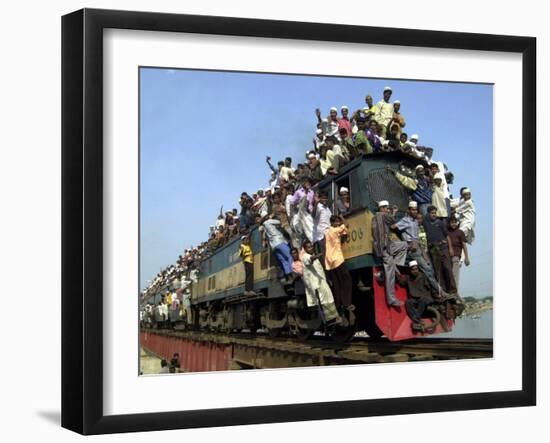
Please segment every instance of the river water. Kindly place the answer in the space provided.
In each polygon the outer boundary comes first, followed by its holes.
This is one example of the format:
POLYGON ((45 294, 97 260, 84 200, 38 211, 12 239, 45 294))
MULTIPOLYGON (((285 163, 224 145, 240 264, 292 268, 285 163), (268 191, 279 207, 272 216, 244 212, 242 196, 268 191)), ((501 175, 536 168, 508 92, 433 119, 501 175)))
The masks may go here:
POLYGON ((442 333, 435 336, 436 337, 469 338, 493 338, 493 311, 489 310, 481 314, 479 319, 469 317, 465 317, 457 319, 452 331, 448 333, 442 333))

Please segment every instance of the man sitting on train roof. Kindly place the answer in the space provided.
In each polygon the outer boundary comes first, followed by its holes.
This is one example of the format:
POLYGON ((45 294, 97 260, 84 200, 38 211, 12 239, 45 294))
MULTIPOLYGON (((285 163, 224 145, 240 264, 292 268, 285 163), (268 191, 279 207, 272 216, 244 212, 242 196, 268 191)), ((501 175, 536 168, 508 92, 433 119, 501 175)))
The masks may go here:
MULTIPOLYGON (((367 120, 361 117, 356 120, 357 122, 358 129, 357 133, 353 137, 353 144, 355 148, 355 152, 359 155, 366 154, 374 152, 371 140, 369 138, 369 132, 367 129, 367 120)), ((376 121, 372 124, 376 125, 376 121)), ((374 140, 374 138, 371 139, 374 140)))
POLYGON ((374 115, 376 111, 376 109, 374 105, 373 104, 373 99, 371 95, 367 95, 365 98, 365 102, 367 106, 363 108, 364 119, 365 118, 367 122, 371 120, 371 119, 374 115))
POLYGON ((352 137, 347 132, 346 128, 340 128, 339 131, 341 140, 340 145, 342 151, 347 157, 349 161, 353 160, 359 156, 359 152, 355 145, 352 137))
POLYGON ((349 117, 349 110, 348 106, 342 106, 341 109, 341 117, 338 121, 338 125, 339 131, 340 133, 340 129, 346 129, 347 133, 351 134, 352 132, 352 125, 351 121, 349 117))
POLYGON ((434 292, 425 275, 420 270, 417 262, 412 260, 409 264, 409 269, 410 275, 401 274, 399 277, 399 283, 407 288, 408 297, 406 301, 405 306, 408 315, 415 324, 420 324, 422 320, 421 319, 428 306, 434 303, 434 292))
POLYGON ((384 200, 378 203, 379 209, 372 220, 373 251, 378 258, 382 259, 383 263, 385 279, 386 297, 387 302, 390 306, 399 307, 403 303, 396 298, 394 289, 397 266, 403 266, 407 255, 407 243, 402 241, 395 241, 390 238, 391 230, 396 228, 396 223, 394 218, 390 213, 388 201, 384 200))
POLYGON ((320 111, 318 107, 315 111, 318 120, 318 124, 320 124, 322 129, 325 136, 330 136, 339 137, 338 130, 340 126, 340 120, 338 117, 338 111, 336 107, 331 107, 330 110, 329 115, 326 119, 322 119, 320 111))
POLYGON ((365 131, 366 136, 368 140, 372 150, 370 152, 381 152, 382 148, 382 139, 379 134, 380 134, 380 127, 376 120, 372 119, 368 122, 368 127, 365 131))
POLYGON ((389 132, 394 132, 397 134, 397 138, 399 139, 402 131, 406 124, 403 116, 400 111, 401 107, 401 104, 399 100, 395 100, 393 104, 393 114, 391 119, 388 125, 389 132))
POLYGON ((391 120, 393 116, 394 112, 394 108, 393 104, 389 102, 392 94, 392 87, 386 86, 383 91, 383 99, 378 102, 375 106, 374 114, 372 119, 377 122, 380 127, 380 136, 386 139, 386 133, 387 127, 391 120))

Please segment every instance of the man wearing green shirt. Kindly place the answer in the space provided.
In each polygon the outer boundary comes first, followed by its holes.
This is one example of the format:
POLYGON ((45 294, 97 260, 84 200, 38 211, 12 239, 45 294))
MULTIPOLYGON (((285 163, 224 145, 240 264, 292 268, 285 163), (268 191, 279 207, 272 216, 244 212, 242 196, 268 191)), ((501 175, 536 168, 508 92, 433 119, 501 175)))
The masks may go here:
POLYGON ((363 118, 358 118, 357 120, 358 130, 353 139, 354 146, 358 153, 361 154, 368 153, 372 153, 373 151, 372 147, 365 133, 366 124, 366 120, 363 118))

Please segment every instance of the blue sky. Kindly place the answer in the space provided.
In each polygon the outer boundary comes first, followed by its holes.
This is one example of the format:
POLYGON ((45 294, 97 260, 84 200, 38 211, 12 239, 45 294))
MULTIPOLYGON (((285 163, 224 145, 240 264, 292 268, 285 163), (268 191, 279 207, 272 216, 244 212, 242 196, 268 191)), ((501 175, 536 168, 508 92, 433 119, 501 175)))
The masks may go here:
POLYGON ((378 79, 200 71, 148 68, 140 68, 140 186, 141 224, 140 289, 162 268, 175 261, 184 249, 207 239, 208 225, 214 224, 221 205, 225 210, 237 207, 241 191, 253 192, 266 186, 271 175, 264 158, 269 154, 274 162, 290 155, 296 164, 303 161, 305 151, 311 148, 316 121, 314 111, 318 106, 326 116, 330 107, 346 105, 352 110, 363 108, 365 95, 372 94, 375 102, 380 100, 384 86, 389 85, 393 90, 392 101, 400 100, 408 134, 419 133, 420 144, 435 148, 433 159, 444 161, 456 176, 450 191, 456 196, 461 186, 470 186, 477 211, 476 239, 470 250, 473 265, 462 270, 460 287, 463 296, 492 296, 493 201, 493 90, 491 85, 378 79))

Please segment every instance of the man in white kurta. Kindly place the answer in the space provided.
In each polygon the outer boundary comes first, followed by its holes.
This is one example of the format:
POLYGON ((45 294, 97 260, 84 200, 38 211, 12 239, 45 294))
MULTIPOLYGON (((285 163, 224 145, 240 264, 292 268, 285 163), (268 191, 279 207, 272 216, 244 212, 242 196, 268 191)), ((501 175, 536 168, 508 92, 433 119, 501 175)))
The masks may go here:
POLYGON ((323 267, 317 256, 313 255, 313 245, 309 242, 305 242, 302 254, 302 261, 304 266, 303 277, 306 295, 306 299, 308 307, 318 306, 320 301, 324 316, 325 322, 329 323, 335 321, 339 318, 334 301, 333 295, 329 285, 328 285, 323 267))
POLYGON ((464 188, 461 193, 461 197, 458 201, 456 200, 452 201, 451 204, 455 211, 455 215, 459 223, 459 229, 463 231, 465 235, 468 244, 472 244, 475 237, 474 229, 475 225, 475 216, 476 212, 474 204, 471 198, 471 192, 468 188, 464 188))

